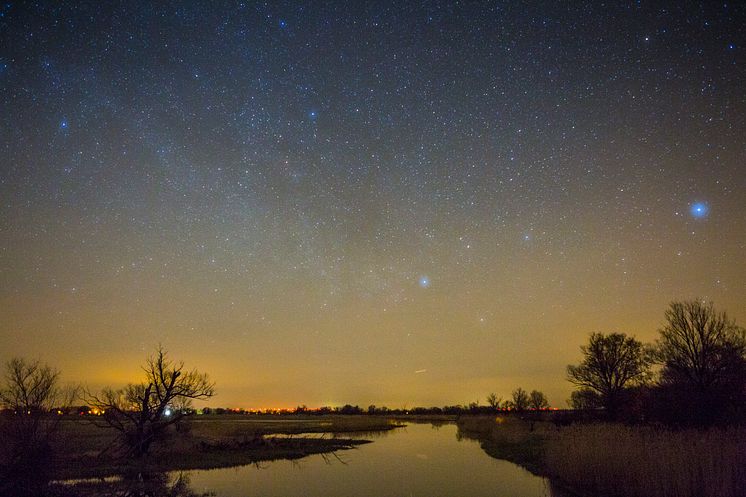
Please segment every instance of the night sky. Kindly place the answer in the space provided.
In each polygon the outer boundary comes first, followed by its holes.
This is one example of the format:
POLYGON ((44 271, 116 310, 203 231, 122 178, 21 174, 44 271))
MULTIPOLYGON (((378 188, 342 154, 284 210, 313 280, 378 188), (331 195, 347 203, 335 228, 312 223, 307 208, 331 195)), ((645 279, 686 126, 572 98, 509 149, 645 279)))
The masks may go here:
POLYGON ((138 379, 142 360, 161 343, 175 357, 211 374, 218 387, 212 405, 252 407, 356 403, 407 407, 482 402, 490 391, 506 397, 514 387, 544 390, 554 406, 564 406, 572 387, 563 377, 591 331, 622 331, 646 341, 654 339, 670 300, 703 297, 746 325, 746 5, 736 2, 261 2, 48 2, 0 3, 0 359, 36 356, 60 369, 65 381, 117 386, 138 379))

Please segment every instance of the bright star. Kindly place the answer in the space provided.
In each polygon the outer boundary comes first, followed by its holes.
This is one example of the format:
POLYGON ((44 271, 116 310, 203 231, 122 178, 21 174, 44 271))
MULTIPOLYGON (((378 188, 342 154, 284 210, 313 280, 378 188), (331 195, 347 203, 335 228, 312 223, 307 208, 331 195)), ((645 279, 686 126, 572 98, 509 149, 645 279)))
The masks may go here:
POLYGON ((431 282, 428 276, 421 276, 419 280, 419 285, 423 288, 427 288, 429 287, 431 282))
POLYGON ((68 121, 65 119, 63 119, 60 123, 60 125, 59 125, 61 129, 67 129, 68 127, 68 121))
POLYGON ((287 24, 285 20, 281 19, 279 21, 279 27, 282 28, 286 28, 287 24))
POLYGON ((695 202, 690 207, 690 213, 693 217, 698 218, 703 218, 707 216, 709 209, 707 204, 703 202, 695 202))

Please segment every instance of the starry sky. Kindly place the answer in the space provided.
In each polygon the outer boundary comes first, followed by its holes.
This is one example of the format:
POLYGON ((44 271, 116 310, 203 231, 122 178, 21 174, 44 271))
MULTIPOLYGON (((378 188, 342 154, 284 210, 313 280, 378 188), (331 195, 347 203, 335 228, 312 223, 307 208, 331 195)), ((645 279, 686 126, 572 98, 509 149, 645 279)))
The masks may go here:
POLYGON ((738 2, 573 1, 499 2, 181 2, 10 2, 0 4, 0 359, 35 356, 61 369, 64 379, 96 387, 136 380, 143 360, 160 343, 175 357, 211 374, 219 392, 210 404, 245 407, 354 404, 405 407, 482 402, 490 391, 505 397, 516 387, 544 390, 553 406, 564 406, 571 390, 564 373, 591 331, 620 331, 653 341, 670 300, 696 298, 711 300, 743 325, 746 321, 746 8, 738 2))

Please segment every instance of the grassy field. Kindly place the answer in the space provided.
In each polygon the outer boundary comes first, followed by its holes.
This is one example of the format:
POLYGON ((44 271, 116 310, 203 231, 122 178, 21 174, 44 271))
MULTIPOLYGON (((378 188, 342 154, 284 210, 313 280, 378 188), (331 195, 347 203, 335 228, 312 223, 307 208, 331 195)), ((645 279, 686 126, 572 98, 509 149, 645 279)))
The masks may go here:
POLYGON ((484 450, 493 457, 510 460, 525 467, 536 474, 547 476, 580 495, 602 495, 610 497, 741 497, 746 495, 746 428, 713 428, 706 430, 673 430, 642 426, 631 427, 618 424, 579 424, 567 427, 559 427, 547 422, 537 422, 534 431, 529 431, 529 424, 513 417, 492 417, 461 417, 458 422, 460 435, 479 440, 484 450))
MULTIPOLYGON (((162 471, 217 468, 276 459, 293 459, 312 454, 348 449, 365 442, 365 434, 394 428, 400 425, 389 418, 373 416, 308 416, 268 417, 225 415, 221 416, 196 416, 190 419, 185 430, 171 435, 154 446, 148 465, 149 470, 162 471)), ((84 419, 71 418, 63 420, 53 446, 55 456, 54 477, 61 479, 105 476, 126 470, 126 465, 116 455, 116 432, 95 426, 84 419)))

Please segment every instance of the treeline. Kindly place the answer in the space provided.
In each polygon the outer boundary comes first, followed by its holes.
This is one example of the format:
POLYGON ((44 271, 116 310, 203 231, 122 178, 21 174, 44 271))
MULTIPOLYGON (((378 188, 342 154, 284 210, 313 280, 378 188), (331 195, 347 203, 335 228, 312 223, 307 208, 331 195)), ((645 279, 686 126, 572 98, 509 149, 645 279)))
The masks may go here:
POLYGON ((672 302, 665 313, 665 324, 659 331, 659 337, 654 343, 645 344, 623 333, 591 333, 588 344, 581 347, 582 361, 577 365, 567 366, 567 379, 578 387, 568 403, 575 409, 597 412, 610 421, 655 422, 673 425, 706 426, 717 424, 742 424, 746 418, 746 330, 738 325, 723 312, 717 311, 712 304, 699 301, 672 302))
MULTIPOLYGON (((370 405, 364 408, 358 405, 347 404, 343 406, 324 406, 316 408, 310 408, 302 405, 292 409, 252 409, 212 407, 206 407, 197 411, 192 409, 188 414, 215 415, 258 415, 262 416, 281 415, 290 415, 317 416, 334 414, 343 415, 446 415, 489 414, 500 411, 516 411, 510 404, 508 400, 497 409, 489 405, 482 405, 477 402, 473 402, 466 405, 454 405, 426 407, 421 406, 410 408, 391 408, 384 406, 370 405)), ((545 403, 538 409, 544 409, 548 408, 545 403)), ((524 410, 533 409, 526 406, 524 410)))

